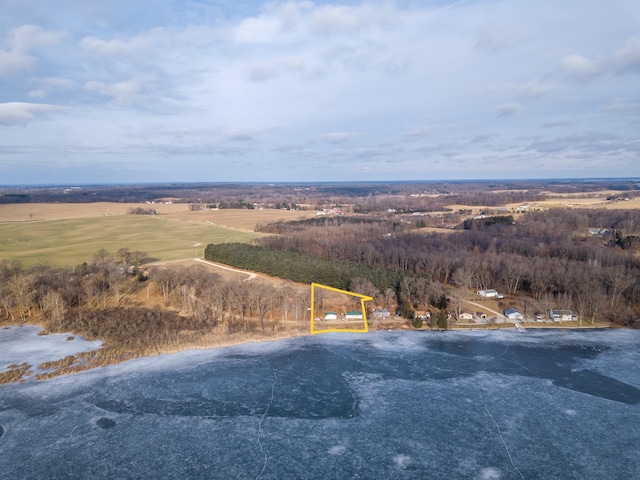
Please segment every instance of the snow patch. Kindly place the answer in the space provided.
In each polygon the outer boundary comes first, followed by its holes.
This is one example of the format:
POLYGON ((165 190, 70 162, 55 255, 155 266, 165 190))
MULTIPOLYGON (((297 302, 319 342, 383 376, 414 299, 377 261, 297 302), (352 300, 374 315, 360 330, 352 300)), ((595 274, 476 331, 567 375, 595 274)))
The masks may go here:
POLYGON ((345 453, 346 451, 346 447, 342 445, 337 445, 330 448, 329 447, 328 453, 331 455, 341 455, 345 453))
POLYGON ((403 469, 407 468, 411 461, 411 457, 406 455, 401 454, 394 457, 394 462, 397 466, 398 468, 403 469))
POLYGON ((46 335, 37 335, 42 331, 41 327, 27 325, 0 329, 0 369, 12 364, 20 364, 24 362, 35 367, 44 362, 59 360, 67 356, 98 349, 102 347, 102 341, 85 341, 83 337, 67 333, 46 335), (73 337, 71 341, 66 339, 73 337))
POLYGON ((493 467, 488 467, 481 470, 479 479, 484 480, 499 480, 502 476, 501 472, 497 469, 493 467))

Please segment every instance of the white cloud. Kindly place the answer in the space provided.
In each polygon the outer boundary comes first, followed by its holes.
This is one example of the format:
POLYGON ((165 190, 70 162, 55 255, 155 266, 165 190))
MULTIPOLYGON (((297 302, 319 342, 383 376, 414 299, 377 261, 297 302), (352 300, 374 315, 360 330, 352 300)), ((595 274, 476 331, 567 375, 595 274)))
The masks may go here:
POLYGON ((37 63, 37 59, 33 54, 33 50, 42 47, 55 45, 62 38, 60 33, 49 32, 38 26, 32 25, 24 25, 9 30, 6 34, 4 39, 0 45, 0 77, 6 77, 12 74, 35 67, 37 63))
POLYGON ((397 27, 400 22, 400 16, 396 9, 388 5, 383 5, 364 3, 355 6, 349 5, 317 5, 308 1, 295 2, 273 3, 267 5, 259 15, 245 19, 237 25, 234 31, 235 40, 240 43, 261 44, 291 42, 309 35, 316 36, 326 40, 336 36, 352 36, 368 30, 387 29, 397 27))
MULTIPOLYGON (((25 162, 48 155, 47 145, 59 145, 59 152, 75 151, 73 145, 98 146, 90 161, 121 162, 134 153, 141 161, 158 162, 159 152, 168 154, 163 173, 174 170, 176 159, 197 158, 192 165, 218 161, 215 171, 226 179, 262 172, 260 178, 314 178, 300 159, 334 162, 336 176, 370 166, 371 178, 414 178, 485 173, 473 163, 496 157, 505 175, 514 175, 510 162, 528 166, 528 157, 552 171, 573 154, 598 159, 605 143, 583 140, 584 131, 616 132, 626 149, 621 159, 633 166, 632 140, 637 139, 638 115, 639 29, 624 0, 578 3, 506 1, 415 2, 378 0, 215 2, 162 2, 117 0, 118 10, 98 3, 61 0, 67 9, 32 0, 12 0, 0 18, 0 57, 2 123, 26 125, 26 129, 0 129, 0 143, 15 145, 15 152, 24 152, 25 162), (58 115, 55 122, 33 121, 53 111, 35 106, 44 104, 73 105, 74 115, 58 115), (243 156, 254 168, 241 172, 224 164, 224 155, 243 156), (550 135, 581 140, 569 148, 550 135), (46 29, 57 24, 64 34, 46 29)), ((184 160, 180 167, 184 179, 202 177, 184 160)), ((640 173, 637 166, 620 174, 640 173)), ((90 156, 78 152, 77 163, 90 156)))
POLYGON ((597 76, 601 73, 600 69, 596 63, 580 55, 573 54, 564 57, 561 62, 561 65, 568 74, 580 79, 589 79, 597 76))
POLYGON ((141 92, 145 84, 149 83, 149 80, 137 79, 133 79, 125 81, 108 83, 97 81, 89 81, 85 83, 84 90, 95 92, 104 96, 111 97, 114 104, 121 106, 129 105, 140 100, 142 96, 141 92))
POLYGON ((39 115, 50 113, 61 110, 61 107, 53 105, 18 102, 8 102, 6 103, 0 103, 0 124, 6 125, 25 124, 39 115))

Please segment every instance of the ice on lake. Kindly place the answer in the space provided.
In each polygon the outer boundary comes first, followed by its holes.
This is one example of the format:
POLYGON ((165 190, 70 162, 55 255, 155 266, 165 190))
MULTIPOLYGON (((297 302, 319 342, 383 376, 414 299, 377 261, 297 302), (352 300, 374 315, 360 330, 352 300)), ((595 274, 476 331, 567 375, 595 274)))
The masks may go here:
POLYGON ((366 334, 333 334, 147 358, 46 381, 0 386, 0 478, 22 479, 83 478, 101 479, 214 478, 281 479, 285 478, 336 479, 512 479, 547 478, 580 479, 635 478, 640 470, 640 460, 635 447, 640 441, 640 331, 577 331, 495 332, 374 332, 366 334))
POLYGON ((36 368, 40 363, 58 360, 77 353, 99 349, 102 345, 102 341, 87 341, 83 337, 67 333, 61 334, 37 335, 42 331, 41 327, 28 325, 0 328, 0 371, 12 364, 20 364, 25 362, 36 368))

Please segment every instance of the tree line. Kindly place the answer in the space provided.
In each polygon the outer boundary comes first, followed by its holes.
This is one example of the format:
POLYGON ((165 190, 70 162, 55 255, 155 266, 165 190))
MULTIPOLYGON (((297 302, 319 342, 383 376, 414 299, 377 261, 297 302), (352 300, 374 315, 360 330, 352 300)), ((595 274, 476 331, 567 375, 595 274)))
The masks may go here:
POLYGON ((284 235, 265 237, 258 244, 268 250, 294 252, 334 261, 375 266, 408 275, 422 275, 434 282, 473 289, 495 288, 510 295, 521 295, 523 303, 528 296, 546 309, 553 307, 572 309, 585 318, 605 318, 626 325, 632 325, 640 315, 640 259, 630 246, 634 242, 620 239, 633 238, 640 227, 640 212, 613 210, 592 211, 588 210, 555 209, 544 212, 530 212, 515 223, 508 216, 498 221, 480 221, 467 224, 468 229, 449 234, 408 232, 401 232, 385 235, 369 226, 359 225, 312 226, 293 229, 284 235), (594 225, 610 233, 592 235, 587 232, 594 225))

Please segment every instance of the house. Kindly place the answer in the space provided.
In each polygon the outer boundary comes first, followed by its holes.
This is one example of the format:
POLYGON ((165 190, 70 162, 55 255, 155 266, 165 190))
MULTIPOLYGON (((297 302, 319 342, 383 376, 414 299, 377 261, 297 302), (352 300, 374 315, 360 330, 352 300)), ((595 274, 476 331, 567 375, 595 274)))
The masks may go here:
POLYGON ((509 308, 505 310, 504 309, 504 314, 508 319, 512 320, 516 320, 520 321, 524 320, 522 313, 520 313, 517 309, 513 308, 509 308))
POLYGON ((363 316, 362 312, 355 310, 351 311, 346 312, 346 319, 349 320, 362 320, 363 316))
POLYGON ((473 315, 470 313, 466 312, 462 312, 459 316, 459 320, 464 320, 468 321, 473 319, 473 315))
POLYGON ((336 312, 328 311, 330 312, 326 312, 324 316, 324 320, 337 320, 337 314, 336 312))
POLYGON ((557 322, 558 321, 571 321, 573 318, 573 313, 569 310, 558 310, 552 309, 549 313, 549 318, 553 321, 557 322))
POLYGON ((494 289, 483 289, 485 290, 481 290, 477 291, 477 294, 483 297, 494 297, 492 298, 498 297, 498 292, 494 289))
POLYGON ((392 315, 391 314, 389 310, 385 309, 379 309, 373 311, 373 317, 379 319, 383 319, 387 318, 392 315))

